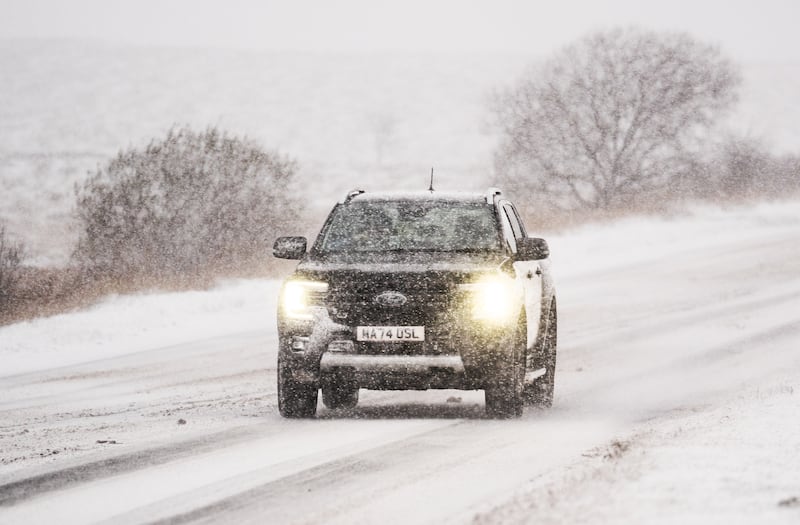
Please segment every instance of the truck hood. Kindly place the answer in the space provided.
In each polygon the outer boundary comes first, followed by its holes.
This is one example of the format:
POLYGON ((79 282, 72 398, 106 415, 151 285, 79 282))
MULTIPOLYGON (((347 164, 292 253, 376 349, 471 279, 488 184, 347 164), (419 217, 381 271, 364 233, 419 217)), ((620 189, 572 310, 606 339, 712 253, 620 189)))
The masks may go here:
POLYGON ((364 254, 338 254, 324 258, 306 259, 298 265, 295 277, 328 282, 333 291, 357 293, 362 290, 392 289, 409 292, 444 292, 452 286, 472 280, 479 274, 495 271, 506 258, 503 254, 448 253, 444 258, 441 253, 382 253, 364 254))

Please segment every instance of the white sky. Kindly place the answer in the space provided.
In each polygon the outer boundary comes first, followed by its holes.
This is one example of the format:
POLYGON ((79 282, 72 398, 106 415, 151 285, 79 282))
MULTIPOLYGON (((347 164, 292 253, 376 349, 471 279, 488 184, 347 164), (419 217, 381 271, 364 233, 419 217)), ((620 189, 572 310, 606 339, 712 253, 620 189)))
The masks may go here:
POLYGON ((742 61, 800 62, 800 0, 565 0, 396 0, 260 0, 0 0, 0 37, 81 37, 144 44, 282 50, 350 52, 378 51, 500 51, 540 55, 548 53, 591 30, 618 25, 636 25, 655 29, 686 30, 704 41, 720 44, 728 55, 742 61))

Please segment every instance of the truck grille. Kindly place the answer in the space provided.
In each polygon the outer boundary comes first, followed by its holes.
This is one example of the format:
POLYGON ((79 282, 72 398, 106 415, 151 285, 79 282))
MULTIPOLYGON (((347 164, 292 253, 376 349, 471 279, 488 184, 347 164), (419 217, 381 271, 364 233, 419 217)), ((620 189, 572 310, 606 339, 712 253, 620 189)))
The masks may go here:
POLYGON ((329 280, 331 284, 324 301, 331 318, 336 322, 354 328, 360 326, 425 326, 425 342, 355 342, 358 353, 388 355, 437 355, 454 353, 453 346, 450 342, 454 316, 459 312, 457 283, 461 280, 451 274, 434 272, 418 273, 391 272, 382 273, 353 272, 349 274, 340 274, 329 280), (396 297, 400 293, 404 300, 383 304, 376 298, 387 293, 396 297))

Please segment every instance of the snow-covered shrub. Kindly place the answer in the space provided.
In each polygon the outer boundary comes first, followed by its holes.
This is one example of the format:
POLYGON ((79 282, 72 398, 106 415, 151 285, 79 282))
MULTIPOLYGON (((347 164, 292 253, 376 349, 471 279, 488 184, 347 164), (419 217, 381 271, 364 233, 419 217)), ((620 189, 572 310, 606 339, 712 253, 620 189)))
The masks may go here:
POLYGON ((295 173, 295 162, 275 152, 265 152, 250 140, 230 135, 213 127, 199 133, 184 127, 171 129, 162 140, 154 140, 143 150, 131 149, 123 151, 77 188, 77 216, 80 226, 80 238, 74 255, 77 262, 92 275, 101 277, 191 281, 202 275, 217 273, 236 274, 264 261, 279 224, 291 216, 293 207, 289 187, 295 173))
POLYGON ((24 254, 24 246, 20 243, 11 241, 7 235, 6 230, 4 225, 0 224, 0 313, 12 308, 16 299, 18 287, 21 276, 21 264, 24 254))
POLYGON ((723 144, 715 166, 717 178, 715 182, 719 193, 723 198, 738 200, 745 199, 784 198, 797 195, 800 185, 798 158, 791 155, 777 155, 770 152, 768 146, 761 141, 746 137, 730 137, 723 144))

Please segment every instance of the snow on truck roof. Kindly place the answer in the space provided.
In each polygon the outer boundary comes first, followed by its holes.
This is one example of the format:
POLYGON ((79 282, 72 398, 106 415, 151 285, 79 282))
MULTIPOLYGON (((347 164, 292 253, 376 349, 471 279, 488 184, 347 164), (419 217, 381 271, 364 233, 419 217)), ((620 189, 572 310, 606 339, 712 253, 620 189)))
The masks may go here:
POLYGON ((366 192, 363 190, 354 190, 348 193, 347 196, 340 202, 347 203, 355 200, 362 201, 440 201, 449 202, 480 203, 487 203, 491 204, 495 195, 501 195, 500 189, 490 188, 486 193, 474 192, 434 191, 390 191, 366 192))

